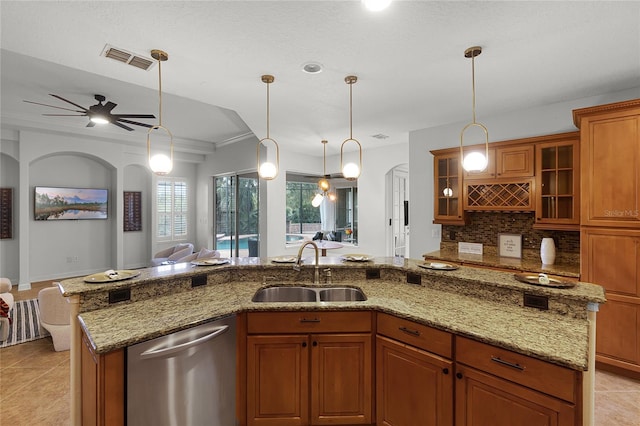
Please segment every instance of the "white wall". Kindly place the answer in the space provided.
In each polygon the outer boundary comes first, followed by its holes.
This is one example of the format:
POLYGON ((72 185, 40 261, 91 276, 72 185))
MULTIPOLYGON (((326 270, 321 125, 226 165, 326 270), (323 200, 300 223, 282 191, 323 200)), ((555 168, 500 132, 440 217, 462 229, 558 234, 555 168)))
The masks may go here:
MULTIPOLYGON (((413 131, 409 135, 410 205, 411 229, 410 258, 421 258, 422 254, 439 249, 440 239, 440 225, 433 225, 434 207, 433 157, 430 150, 460 146, 460 129, 470 121, 456 123, 413 131), (424 218, 419 221, 412 218, 424 218)), ((640 98, 640 86, 633 89, 531 108, 525 110, 511 111, 495 116, 485 117, 479 114, 478 121, 488 127, 490 142, 558 133, 577 130, 573 123, 572 109, 586 107, 631 99, 640 98)))
MULTIPOLYGON (((18 214, 17 208, 19 204, 19 180, 18 176, 19 164, 16 158, 0 152, 0 187, 7 188, 13 188, 13 204, 12 219, 13 223, 12 238, 0 240, 0 277, 5 277, 9 279, 13 282, 17 282, 19 275, 19 224, 20 218, 18 214)), ((3 141, 3 145, 8 144, 3 141)))

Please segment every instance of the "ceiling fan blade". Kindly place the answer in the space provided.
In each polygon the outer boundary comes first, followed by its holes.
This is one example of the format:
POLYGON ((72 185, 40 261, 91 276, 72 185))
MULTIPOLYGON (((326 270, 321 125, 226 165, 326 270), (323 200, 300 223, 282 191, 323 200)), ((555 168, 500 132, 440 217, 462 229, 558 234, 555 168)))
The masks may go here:
POLYGON ((134 129, 120 123, 116 121, 111 122, 111 123, 117 126, 129 131, 133 131, 134 129))
POLYGON ((83 111, 66 108, 58 106, 55 106, 37 102, 25 100, 23 100, 23 102, 35 104, 50 107, 60 109, 77 112, 85 112, 83 109, 83 111))
POLYGON ((154 126, 155 125, 128 120, 120 118, 119 118, 115 121, 119 122, 123 122, 126 123, 140 126, 150 128, 154 126))
POLYGON ((41 114, 44 116, 78 116, 76 117, 86 116, 86 114, 41 114))
POLYGON ((151 114, 112 114, 113 117, 120 118, 156 118, 155 115, 151 114))
POLYGON ((103 111, 105 112, 109 112, 118 105, 110 101, 103 106, 103 111))
POLYGON ((83 112, 88 112, 88 110, 82 106, 77 104, 62 97, 58 95, 52 94, 49 95, 52 96, 63 101, 73 105, 83 110, 83 112))

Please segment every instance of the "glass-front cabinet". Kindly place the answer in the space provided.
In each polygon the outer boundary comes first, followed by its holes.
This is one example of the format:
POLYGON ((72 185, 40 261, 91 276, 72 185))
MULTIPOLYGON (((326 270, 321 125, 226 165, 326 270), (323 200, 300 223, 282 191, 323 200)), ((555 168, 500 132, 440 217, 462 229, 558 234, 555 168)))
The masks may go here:
POLYGON ((434 219, 433 223, 465 225, 462 197, 462 183, 461 168, 459 154, 439 154, 434 156, 434 189, 435 193, 434 202, 434 219))
POLYGON ((578 139, 577 135, 565 139, 536 145, 536 182, 537 190, 535 228, 544 229, 579 229, 579 221, 580 217, 579 208, 580 204, 579 195, 579 154, 578 139))

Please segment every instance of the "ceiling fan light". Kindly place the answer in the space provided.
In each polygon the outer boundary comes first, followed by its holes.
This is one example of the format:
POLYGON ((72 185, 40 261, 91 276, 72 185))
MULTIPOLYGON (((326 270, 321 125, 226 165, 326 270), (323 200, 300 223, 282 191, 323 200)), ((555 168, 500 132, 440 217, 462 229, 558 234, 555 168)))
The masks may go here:
POLYGON ((109 120, 103 116, 101 115, 94 115, 90 117, 90 121, 96 124, 108 124, 109 122, 109 120))
POLYGON ((367 9, 371 11, 377 12, 385 9, 389 6, 392 0, 362 0, 362 2, 367 9))
POLYGON ((324 198, 323 194, 317 193, 312 200, 312 206, 317 208, 318 207, 320 206, 324 198))
POLYGON ((172 161, 168 155, 164 154, 154 154, 149 160, 149 165, 153 173, 160 175, 165 175, 169 174, 172 170, 173 166, 172 161))

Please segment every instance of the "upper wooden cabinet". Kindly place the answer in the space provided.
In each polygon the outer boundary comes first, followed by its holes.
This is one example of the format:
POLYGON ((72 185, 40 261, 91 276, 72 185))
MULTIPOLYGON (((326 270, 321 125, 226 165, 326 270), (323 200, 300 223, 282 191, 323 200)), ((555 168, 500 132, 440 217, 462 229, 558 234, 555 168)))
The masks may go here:
POLYGON ((489 159, 487 168, 483 171, 479 172, 470 172, 464 171, 464 180, 480 179, 503 178, 511 178, 530 177, 534 175, 534 145, 518 145, 516 146, 506 146, 491 148, 489 150, 489 159))
POLYGON ((581 225, 640 228, 640 99, 628 101, 574 110, 573 114, 575 123, 581 130, 581 225))
POLYGON ((572 132, 558 135, 549 141, 536 144, 536 177, 537 196, 535 202, 535 221, 534 228, 543 229, 578 230, 580 222, 580 205, 579 132, 572 132))
POLYGON ((442 154, 434 154, 434 223, 439 223, 461 225, 465 224, 463 211, 462 192, 462 177, 461 173, 462 167, 460 161, 459 153, 453 152, 449 152, 442 154))

